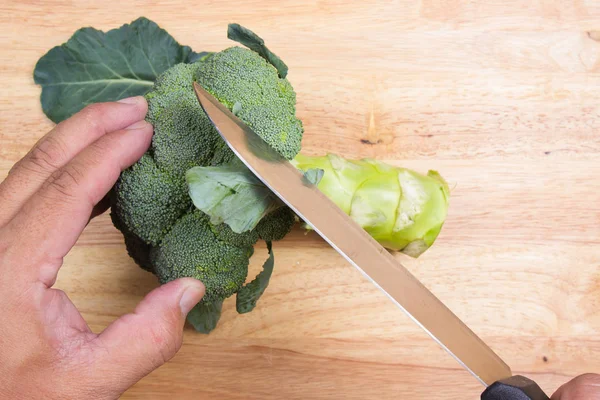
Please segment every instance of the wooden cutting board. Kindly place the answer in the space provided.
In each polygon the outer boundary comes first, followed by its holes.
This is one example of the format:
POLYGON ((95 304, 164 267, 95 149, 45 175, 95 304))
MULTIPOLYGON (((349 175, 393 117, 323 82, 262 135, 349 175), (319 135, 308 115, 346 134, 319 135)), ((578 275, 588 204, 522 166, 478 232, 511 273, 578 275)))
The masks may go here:
MULTIPOLYGON (((238 22, 258 32, 290 67, 289 77, 298 94, 298 113, 306 128, 303 151, 309 154, 338 153, 350 158, 371 157, 424 172, 436 168, 452 185, 449 218, 435 246, 419 259, 397 257, 519 373, 535 378, 549 394, 574 375, 600 370, 600 80, 600 2, 592 0, 486 1, 460 0, 380 1, 287 1, 185 2, 7 1, 0 8, 0 179, 52 125, 40 111, 39 90, 32 82, 34 63, 50 48, 66 41, 77 28, 90 25, 106 31, 146 15, 194 50, 220 50, 233 44, 225 38, 227 22, 238 22)), ((183 348, 173 360, 138 383, 123 397, 129 399, 432 399, 477 399, 483 388, 318 236, 297 230, 275 246, 276 269, 270 286, 254 313, 237 316, 233 301, 227 301, 219 327, 208 337, 186 328, 183 348)), ((135 266, 125 252, 121 236, 105 215, 92 221, 66 260, 57 283, 72 299, 96 333, 134 307, 156 284, 154 277, 135 266)), ((252 260, 252 272, 260 267, 267 250, 261 245, 252 260)))

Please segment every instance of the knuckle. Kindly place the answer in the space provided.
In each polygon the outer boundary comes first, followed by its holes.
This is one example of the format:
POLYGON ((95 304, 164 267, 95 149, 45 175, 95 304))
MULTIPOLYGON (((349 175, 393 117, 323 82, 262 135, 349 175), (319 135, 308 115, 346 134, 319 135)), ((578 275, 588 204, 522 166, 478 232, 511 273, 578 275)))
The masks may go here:
POLYGON ((39 173, 53 171, 59 168, 66 158, 66 151, 62 142, 57 138, 53 136, 48 136, 40 141, 37 145, 33 147, 29 153, 12 167, 9 174, 14 174, 16 170, 23 169, 30 172, 39 173))
POLYGON ((80 168, 75 164, 71 164, 52 173, 50 177, 45 184, 45 188, 54 190, 59 194, 67 198, 74 198, 77 191, 83 180, 84 175, 80 168))
POLYGON ((13 165, 9 170, 7 176, 11 176, 15 174, 16 171, 22 168, 24 158, 23 160, 23 158, 14 163, 13 165))
POLYGON ((96 161, 101 159, 106 156, 106 155, 109 151, 109 149, 105 142, 107 141, 103 140, 100 140, 95 142, 94 142, 88 146, 87 150, 89 153, 91 159, 96 161))
POLYGON ((63 144, 61 140, 51 135, 40 142, 38 146, 34 147, 31 154, 31 160, 41 164, 40 167, 48 167, 55 169, 59 167, 62 160, 64 160, 66 152, 63 144))

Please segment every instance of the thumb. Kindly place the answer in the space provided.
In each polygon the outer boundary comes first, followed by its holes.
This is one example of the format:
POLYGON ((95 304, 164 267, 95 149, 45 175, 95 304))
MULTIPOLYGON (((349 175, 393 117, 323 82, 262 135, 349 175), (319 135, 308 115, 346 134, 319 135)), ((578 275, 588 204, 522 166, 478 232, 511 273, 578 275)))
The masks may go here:
POLYGON ((115 384, 114 388, 123 392, 143 377, 172 358, 180 348, 182 343, 183 328, 187 314, 204 296, 205 288, 201 282, 192 278, 181 278, 160 286, 147 295, 131 314, 124 315, 106 328, 97 338, 99 346, 105 351, 101 352, 96 364, 107 369, 106 373, 115 377, 109 380, 115 384))

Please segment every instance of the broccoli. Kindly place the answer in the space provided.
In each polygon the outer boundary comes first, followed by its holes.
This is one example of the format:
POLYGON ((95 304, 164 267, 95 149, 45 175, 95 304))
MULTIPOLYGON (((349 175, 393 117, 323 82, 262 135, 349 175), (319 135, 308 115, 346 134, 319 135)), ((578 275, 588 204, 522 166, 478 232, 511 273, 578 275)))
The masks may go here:
POLYGON ((243 166, 223 141, 198 103, 192 85, 196 81, 247 124, 273 148, 303 171, 320 170, 314 177, 321 190, 386 247, 417 256, 432 244, 442 226, 447 206, 447 184, 433 172, 426 176, 369 160, 349 161, 336 156, 310 157, 299 155, 304 128, 295 111, 296 97, 294 89, 286 78, 287 66, 267 49, 261 39, 239 25, 231 24, 228 37, 236 39, 243 32, 243 41, 250 49, 236 46, 208 55, 193 63, 175 65, 160 75, 152 88, 145 96, 149 105, 147 119, 154 127, 154 136, 149 150, 139 161, 122 173, 111 195, 111 216, 113 223, 123 234, 128 253, 138 265, 156 275, 161 283, 188 276, 200 279, 206 286, 205 297, 188 316, 188 321, 200 332, 210 332, 218 322, 224 300, 236 293, 237 312, 244 313, 252 310, 267 286, 273 270, 274 259, 271 242, 284 238, 298 220, 294 213, 269 191, 243 166), (249 261, 259 240, 266 241, 269 255, 262 272, 251 282, 246 284, 249 261))
MULTIPOLYGON (((279 77, 277 70, 254 51, 238 47, 232 47, 191 64, 177 64, 158 77, 152 90, 145 95, 149 106, 146 120, 154 125, 154 135, 150 149, 140 160, 122 173, 111 194, 111 216, 113 223, 123 234, 129 255, 143 268, 155 274, 162 283, 181 277, 190 276, 200 279, 206 285, 206 295, 188 318, 199 331, 209 331, 218 319, 223 301, 243 288, 247 277, 249 260, 253 253, 253 247, 259 239, 269 242, 282 239, 292 228, 296 221, 295 216, 288 208, 280 208, 268 215, 251 231, 236 234, 226 223, 214 224, 207 215, 193 206, 184 174, 192 167, 222 165, 234 159, 233 153, 225 144, 202 110, 193 91, 192 84, 194 79, 231 108, 236 102, 241 108, 239 116, 248 123, 270 144, 288 158, 294 157, 299 151, 303 131, 301 122, 295 116, 295 94, 288 80, 279 77), (239 79, 227 79, 235 75, 239 79)), ((244 290, 244 312, 249 311, 264 291, 264 287, 251 290, 256 284, 244 290)))

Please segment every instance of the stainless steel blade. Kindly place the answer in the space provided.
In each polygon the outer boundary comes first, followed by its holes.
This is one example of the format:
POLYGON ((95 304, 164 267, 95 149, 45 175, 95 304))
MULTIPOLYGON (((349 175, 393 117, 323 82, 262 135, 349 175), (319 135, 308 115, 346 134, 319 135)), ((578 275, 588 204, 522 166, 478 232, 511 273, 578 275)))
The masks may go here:
POLYGON ((473 332, 385 249, 313 185, 305 180, 302 173, 269 146, 245 124, 199 85, 194 83, 195 92, 203 109, 227 144, 252 172, 301 218, 307 223, 351 264, 359 270, 381 290, 417 324, 485 386, 499 380, 512 376, 510 368, 473 332))

